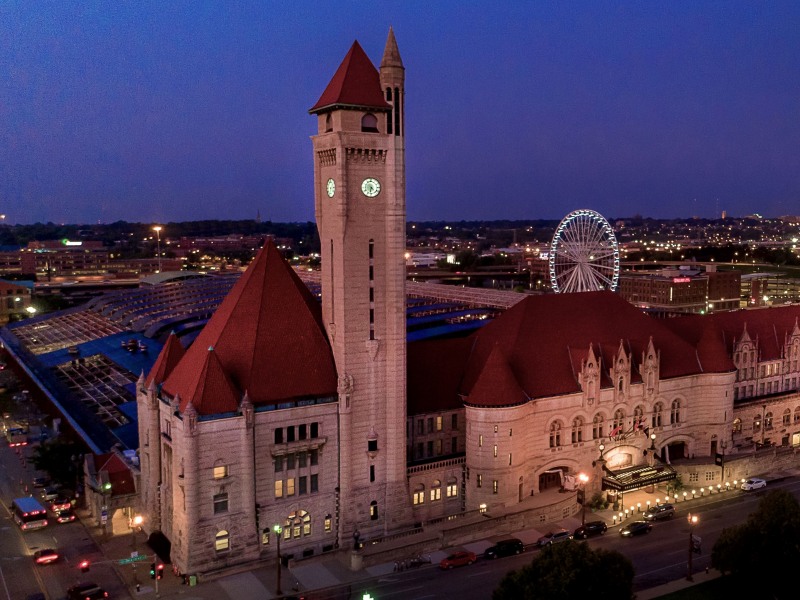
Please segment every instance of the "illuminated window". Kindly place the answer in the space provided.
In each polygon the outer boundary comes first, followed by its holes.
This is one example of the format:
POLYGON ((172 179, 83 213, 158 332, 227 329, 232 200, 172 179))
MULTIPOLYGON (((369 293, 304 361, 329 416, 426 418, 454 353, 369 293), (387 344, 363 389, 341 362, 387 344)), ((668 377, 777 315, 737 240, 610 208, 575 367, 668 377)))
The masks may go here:
POLYGON ((481 474, 477 474, 476 477, 476 486, 479 488, 483 487, 482 486, 482 476, 481 474))
POLYGON ((440 480, 434 480, 432 487, 430 490, 430 499, 432 502, 437 501, 441 499, 441 484, 440 480))
POLYGON ((326 515, 324 519, 324 531, 329 534, 332 530, 332 519, 331 515, 326 515))
POLYGON ((457 484, 455 483, 448 483, 447 487, 446 488, 446 495, 448 498, 457 497, 458 495, 458 491, 457 484))
POLYGON ((275 483, 275 497, 278 498, 283 497, 283 481, 281 480, 276 480, 275 483))
POLYGON ((441 416, 437 416, 436 419, 436 431, 441 431, 442 429, 442 418, 441 416))
POLYGON ((261 541, 262 545, 268 545, 270 544, 271 532, 270 528, 266 528, 262 530, 261 535, 261 541))
POLYGON ((307 536, 311 534, 311 519, 309 514, 304 510, 300 510, 290 514, 285 521, 284 532, 284 539, 290 539, 291 537, 298 538, 301 536, 307 536))
POLYGON ((493 456, 496 458, 498 454, 498 450, 497 445, 494 445, 493 448, 493 456))
POLYGON ((215 539, 215 549, 217 552, 221 552, 229 550, 230 546, 230 540, 228 531, 222 530, 216 534, 215 539))
POLYGON ((483 443, 483 435, 481 434, 479 435, 478 446, 481 447, 482 447, 483 443))
POLYGON ((498 480, 493 480, 493 486, 492 484, 493 494, 497 494, 498 492, 498 480))
POLYGON ((372 501, 370 504, 370 519, 373 520, 377 520, 379 516, 378 513, 378 506, 376 501, 372 501))
POLYGON ((228 477, 228 469, 227 465, 220 465, 214 467, 213 471, 213 475, 214 479, 220 479, 228 477))
POLYGON ((295 494, 295 479, 293 478, 289 478, 286 482, 286 494, 287 496, 291 496, 295 494))
POLYGON ((424 486, 420 485, 414 492, 413 497, 413 505, 420 505, 424 503, 425 497, 425 491, 424 486))

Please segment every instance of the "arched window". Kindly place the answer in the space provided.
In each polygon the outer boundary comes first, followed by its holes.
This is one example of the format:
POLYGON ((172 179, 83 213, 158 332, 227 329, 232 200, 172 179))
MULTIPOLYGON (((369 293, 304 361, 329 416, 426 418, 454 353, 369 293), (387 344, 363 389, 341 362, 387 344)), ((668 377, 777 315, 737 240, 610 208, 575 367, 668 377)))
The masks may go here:
POLYGON ((736 418, 733 422, 733 427, 732 429, 733 433, 740 433, 742 430, 742 422, 740 418, 736 418))
POLYGON ((619 378, 618 385, 618 390, 619 392, 623 392, 623 378, 619 378))
POLYGON ((578 443, 583 441, 583 429, 584 423, 582 417, 578 417, 573 420, 572 427, 572 443, 578 443))
POLYGON ((230 547, 230 540, 228 531, 222 530, 216 534, 215 539, 215 551, 220 552, 228 551, 230 547))
POLYGON ((800 422, 800 406, 799 406, 795 409, 794 414, 794 423, 796 423, 800 422))
POLYGON ((764 426, 766 430, 771 430, 773 427, 773 416, 772 412, 767 412, 764 419, 764 426))
POLYGON ((753 421, 753 431, 755 432, 760 431, 761 427, 761 415, 755 415, 753 421))
POLYGON ((787 409, 784 410, 782 419, 783 425, 790 425, 791 423, 791 410, 787 408, 787 409))
POLYGON ((633 424, 634 428, 638 429, 644 427, 644 410, 641 405, 637 405, 634 409, 633 416, 633 424))
POLYGON ((593 439, 598 439, 603 437, 604 433, 604 420, 602 415, 598 413, 593 417, 592 435, 593 439))
POLYGON ((300 510, 290 514, 286 519, 284 531, 284 539, 288 539, 291 537, 298 538, 302 536, 307 536, 311 534, 311 519, 309 514, 304 510, 300 510))
POLYGON ((672 402, 671 409, 670 420, 671 424, 676 424, 681 422, 681 417, 680 410, 681 408, 680 401, 676 399, 672 402))
POLYGON ((370 504, 370 519, 372 520, 376 520, 379 518, 377 501, 372 500, 370 504))
POLYGON ((432 486, 430 490, 430 499, 432 502, 436 501, 441 500, 441 480, 434 480, 432 486))
POLYGON ((369 132, 378 133, 378 121, 376 117, 372 113, 367 113, 362 117, 361 122, 361 132, 369 132))
POLYGON ((325 131, 328 132, 332 131, 332 122, 331 115, 329 112, 326 116, 325 127, 325 131))
POLYGON ((660 402, 656 402, 653 408, 652 419, 652 428, 659 427, 662 425, 662 420, 663 404, 660 402))
POLYGON ((625 418, 625 414, 622 409, 618 409, 614 414, 613 418, 612 427, 612 433, 609 434, 613 436, 620 434, 624 429, 625 418))
POLYGON ((551 424, 550 429, 549 444, 551 448, 561 447, 561 426, 560 422, 556 421, 551 424))

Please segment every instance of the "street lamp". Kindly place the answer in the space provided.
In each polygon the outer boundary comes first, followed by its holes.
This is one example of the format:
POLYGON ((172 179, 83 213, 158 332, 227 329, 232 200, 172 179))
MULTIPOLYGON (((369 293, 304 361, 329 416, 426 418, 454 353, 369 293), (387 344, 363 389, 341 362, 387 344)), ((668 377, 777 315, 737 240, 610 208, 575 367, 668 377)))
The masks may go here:
POLYGON ((277 555, 277 574, 276 595, 282 595, 281 584, 281 559, 280 544, 282 531, 282 527, 278 524, 274 524, 272 528, 276 535, 277 545, 276 543, 277 555))
POLYGON ((588 483, 589 477, 584 473, 580 473, 578 476, 579 481, 581 482, 582 500, 582 527, 585 526, 585 511, 586 501, 585 488, 587 481, 588 483))
POLYGON ((140 515, 135 515, 131 521, 131 534, 132 532, 131 541, 131 547, 134 548, 135 546, 136 531, 142 525, 143 521, 143 517, 140 515))
POLYGON ((162 267, 161 261, 160 238, 160 231, 162 230, 162 226, 154 226, 153 229, 157 234, 157 241, 158 263, 158 271, 160 274, 162 267))
POLYGON ((689 524, 689 537, 688 554, 687 575, 686 577, 687 581, 693 581, 692 570, 692 557, 694 549, 694 534, 693 536, 694 528, 698 521, 698 517, 689 513, 687 516, 687 520, 689 524))

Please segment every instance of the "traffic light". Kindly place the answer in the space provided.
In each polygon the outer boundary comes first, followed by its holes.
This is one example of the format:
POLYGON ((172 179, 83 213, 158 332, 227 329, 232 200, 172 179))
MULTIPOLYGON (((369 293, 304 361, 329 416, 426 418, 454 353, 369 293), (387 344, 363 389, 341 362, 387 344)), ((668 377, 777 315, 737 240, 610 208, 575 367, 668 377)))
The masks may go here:
POLYGON ((88 560, 83 560, 79 562, 79 567, 82 573, 83 571, 84 573, 89 571, 90 563, 88 560))
POLYGON ((156 565, 156 563, 151 563, 150 568, 150 579, 162 579, 164 572, 164 564, 160 563, 156 565))

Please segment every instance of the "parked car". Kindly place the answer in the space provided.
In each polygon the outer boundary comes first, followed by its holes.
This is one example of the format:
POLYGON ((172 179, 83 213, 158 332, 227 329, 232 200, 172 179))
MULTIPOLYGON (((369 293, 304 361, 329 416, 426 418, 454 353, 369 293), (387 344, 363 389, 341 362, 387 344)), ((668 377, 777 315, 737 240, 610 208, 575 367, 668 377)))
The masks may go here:
POLYGON ((55 513, 66 510, 70 510, 72 508, 71 501, 65 498, 61 497, 57 497, 51 501, 49 507, 52 512, 55 513))
POLYGON ((50 481, 48 477, 44 476, 39 476, 34 478, 32 483, 34 488, 43 488, 49 485, 50 481))
POLYGON ((67 509, 65 510, 61 510, 56 512, 56 521, 59 523, 65 523, 75 521, 76 517, 74 513, 73 513, 71 509, 67 509))
POLYGON ((440 561, 440 569, 450 569, 457 566, 469 565, 473 563, 478 559, 475 553, 467 551, 461 551, 452 554, 440 561))
POLYGON ((42 498, 47 502, 50 502, 54 500, 59 497, 60 489, 56 486, 48 486, 43 489, 41 493, 42 498))
POLYGON ((621 536, 626 537, 649 533, 652 529, 651 523, 644 521, 634 521, 620 529, 621 536))
POLYGON ((542 547, 573 539, 573 535, 567 530, 563 528, 549 532, 537 540, 538 546, 542 547))
POLYGON ((59 560, 60 556, 56 550, 48 548, 37 550, 34 554, 34 560, 36 564, 40 565, 49 564, 55 562, 59 560))
POLYGON ((493 559, 518 554, 522 553, 524 550, 524 545, 522 541, 515 538, 508 539, 499 541, 494 545, 488 548, 484 553, 484 558, 489 559, 493 559))
POLYGON ((604 534, 607 530, 607 526, 605 522, 601 521, 592 521, 586 523, 574 531, 574 539, 586 539, 591 536, 604 534))
POLYGON ((749 491, 761 488, 766 487, 767 482, 763 479, 757 478, 750 478, 742 483, 741 488, 742 490, 749 491))
POLYGON ((644 513, 643 518, 646 520, 655 520, 668 519, 673 517, 675 512, 673 505, 669 504, 659 504, 661 505, 652 506, 644 513))
POLYGON ((95 583, 93 582, 83 582, 75 585, 67 589, 67 600, 98 600, 108 597, 108 593, 95 583))

